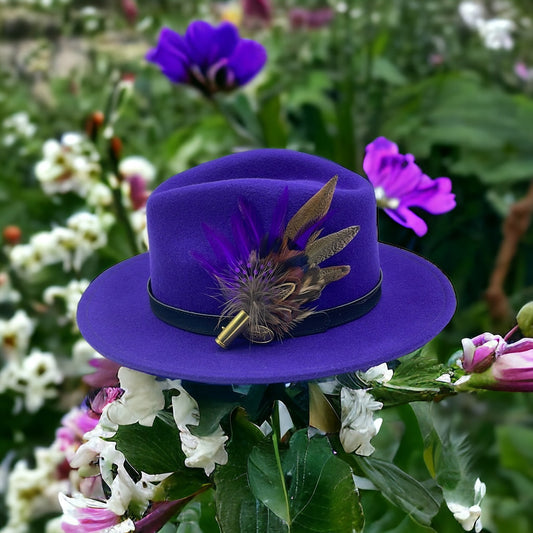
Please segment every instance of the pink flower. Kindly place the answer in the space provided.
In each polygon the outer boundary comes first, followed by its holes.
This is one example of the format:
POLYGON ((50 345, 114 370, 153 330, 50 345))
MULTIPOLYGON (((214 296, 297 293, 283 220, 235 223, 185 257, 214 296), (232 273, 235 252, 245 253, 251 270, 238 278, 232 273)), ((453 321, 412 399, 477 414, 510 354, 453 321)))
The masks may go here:
POLYGON ((525 338, 513 343, 507 343, 506 339, 516 330, 512 330, 506 338, 488 333, 484 333, 472 339, 463 339, 463 356, 460 361, 463 368, 469 375, 462 378, 455 384, 459 386, 466 385, 465 389, 488 389, 492 390, 533 392, 533 339, 525 338))
POLYGON ((455 196, 451 191, 451 180, 446 177, 432 179, 423 173, 415 162, 413 155, 409 154, 404 155, 399 153, 397 145, 384 137, 379 137, 366 147, 366 153, 363 163, 363 168, 374 188, 378 207, 382 208, 392 219, 401 225, 412 229, 419 236, 423 236, 427 231, 427 224, 410 209, 417 206, 432 214, 441 214, 452 210, 456 205, 455 196))
POLYGON ((497 390, 533 392, 533 339, 529 338, 524 338, 516 342, 501 347, 491 368, 495 383, 491 388, 497 390))
POLYGON ((289 16, 290 22, 292 29, 298 29, 302 28, 309 29, 317 29, 328 25, 331 21, 333 19, 334 13, 332 9, 328 7, 312 10, 304 8, 297 8, 290 9, 289 16))
POLYGON ((63 511, 63 515, 61 526, 64 533, 124 533, 136 530, 134 524, 130 519, 123 521, 121 517, 117 515, 107 508, 106 504, 96 500, 93 500, 79 496, 72 498, 60 492, 59 497, 59 502, 63 511))
POLYGON ((533 69, 529 68, 528 67, 524 62, 517 62, 514 66, 514 71, 517 77, 526 82, 531 81, 533 78, 533 69))
POLYGON ((272 6, 269 0, 242 0, 242 8, 246 19, 251 19, 265 24, 269 24, 271 20, 272 16, 272 6))
POLYGON ((118 371, 120 369, 120 365, 112 361, 102 357, 90 359, 89 363, 92 367, 97 368, 95 372, 84 376, 83 381, 90 386, 95 388, 119 386, 118 371))
POLYGON ((56 442, 60 451, 64 452, 68 462, 71 459, 80 445, 82 444, 85 433, 95 428, 99 420, 91 416, 87 411, 79 408, 74 408, 61 419, 61 425, 56 432, 56 442))

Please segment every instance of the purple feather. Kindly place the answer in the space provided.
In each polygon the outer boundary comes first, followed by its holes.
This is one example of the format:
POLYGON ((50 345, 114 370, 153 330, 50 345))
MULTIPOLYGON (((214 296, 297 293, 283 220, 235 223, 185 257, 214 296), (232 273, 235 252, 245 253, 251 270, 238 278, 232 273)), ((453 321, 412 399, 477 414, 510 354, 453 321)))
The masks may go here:
POLYGON ((241 197, 238 201, 239 210, 242 216, 244 227, 249 236, 251 249, 259 250, 263 234, 263 228, 261 222, 259 221, 257 211, 248 203, 246 199, 241 197))
POLYGON ((253 246, 251 242, 243 220, 239 213, 235 213, 231 218, 231 222, 233 233, 233 237, 238 254, 238 258, 242 261, 247 261, 252 250, 253 246))
POLYGON ((202 224, 203 231, 216 257, 218 264, 223 268, 228 265, 234 265, 237 261, 237 255, 234 248, 225 236, 221 234, 214 229, 205 224, 202 224))
POLYGON ((268 240, 268 248, 271 249, 276 241, 282 238, 285 227, 285 223, 288 207, 288 187, 285 187, 278 201, 274 211, 270 228, 268 240))

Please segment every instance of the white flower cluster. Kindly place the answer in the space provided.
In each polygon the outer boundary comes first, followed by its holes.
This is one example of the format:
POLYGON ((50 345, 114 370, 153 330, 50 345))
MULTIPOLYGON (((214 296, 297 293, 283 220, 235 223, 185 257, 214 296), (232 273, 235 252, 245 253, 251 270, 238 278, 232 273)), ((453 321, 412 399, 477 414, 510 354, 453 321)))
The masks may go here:
POLYGON ((3 120, 2 124, 4 132, 2 139, 2 144, 5 146, 13 146, 16 142, 28 139, 34 136, 37 128, 36 125, 31 122, 29 116, 26 112, 22 111, 13 114, 3 120))
POLYGON ((65 315, 62 320, 63 324, 70 322, 76 331, 77 329, 76 314, 79 301, 83 293, 89 285, 89 281, 84 279, 80 280, 71 280, 68 285, 63 287, 59 286, 51 286, 46 289, 43 295, 43 299, 46 304, 51 305, 57 300, 62 300, 65 305, 65 315))
POLYGON ((182 388, 180 388, 180 395, 172 397, 172 406, 174 419, 180 432, 180 438, 182 446, 182 450, 186 456, 185 465, 192 468, 203 468, 207 476, 213 472, 215 467, 215 463, 223 465, 227 463, 228 457, 224 445, 228 438, 224 433, 220 425, 216 429, 212 434, 205 436, 197 436, 192 433, 188 427, 190 425, 195 426, 199 425, 200 415, 197 402, 182 388))
POLYGON ((375 400, 373 396, 365 389, 360 389, 354 390, 342 387, 341 392, 341 429, 339 434, 342 446, 347 453, 354 452, 359 455, 368 456, 374 452, 375 448, 370 444, 370 440, 378 433, 382 423, 382 418, 374 419, 374 413, 382 408, 383 404, 375 400))
POLYGON ((166 478, 170 474, 150 475, 141 472, 141 480, 133 481, 126 468, 124 455, 116 447, 116 443, 109 440, 116 432, 119 425, 127 425, 137 423, 147 426, 152 425, 158 412, 164 408, 163 390, 181 388, 180 381, 158 380, 153 376, 122 367, 119 371, 119 380, 124 393, 120 398, 106 405, 96 427, 84 435, 84 442, 69 459, 70 466, 82 472, 92 471, 94 463, 98 463, 102 479, 110 489, 110 495, 104 503, 77 494, 72 498, 62 495, 60 499, 64 514, 63 519, 66 523, 84 525, 80 515, 99 515, 116 524, 116 531, 130 531, 131 522, 120 520, 132 505, 142 513, 148 506, 158 482, 166 478))
POLYGON ((58 493, 67 490, 69 485, 68 480, 57 480, 57 469, 64 459, 64 454, 54 447, 49 448, 37 448, 35 452, 36 464, 34 468, 30 468, 27 462, 23 460, 17 462, 10 474, 5 498, 9 519, 2 532, 26 533, 30 530, 28 525, 30 521, 55 511, 59 513, 60 509, 57 499, 58 493))
POLYGON ((481 3, 474 1, 462 1, 458 8, 459 14, 465 25, 477 31, 487 48, 497 50, 499 49, 510 50, 514 47, 514 41, 511 33, 516 29, 515 23, 510 19, 502 17, 491 18, 487 19, 484 7, 481 3))
POLYGON ((114 221, 112 214, 104 214, 98 215, 86 212, 81 212, 71 216, 67 221, 66 227, 58 226, 47 232, 40 232, 33 235, 28 244, 20 244, 13 247, 10 252, 10 262, 20 275, 30 277, 39 273, 44 267, 61 262, 65 271, 79 271, 83 263, 96 250, 101 248, 107 244, 107 231, 114 221))
POLYGON ((10 320, 0 320, 0 351, 7 362, 0 371, 0 393, 10 390, 18 393, 22 396, 25 407, 29 412, 33 413, 39 410, 46 400, 57 396, 57 387, 63 380, 63 375, 54 356, 50 353, 44 352, 38 349, 34 349, 26 356, 34 329, 34 322, 23 310, 18 310, 10 320))
POLYGON ((43 144, 43 159, 35 165, 35 174, 45 193, 51 195, 59 193, 74 192, 81 196, 86 196, 92 187, 97 183, 101 173, 100 158, 98 153, 90 141, 84 136, 78 133, 71 132, 63 134, 60 141, 51 138, 43 144))

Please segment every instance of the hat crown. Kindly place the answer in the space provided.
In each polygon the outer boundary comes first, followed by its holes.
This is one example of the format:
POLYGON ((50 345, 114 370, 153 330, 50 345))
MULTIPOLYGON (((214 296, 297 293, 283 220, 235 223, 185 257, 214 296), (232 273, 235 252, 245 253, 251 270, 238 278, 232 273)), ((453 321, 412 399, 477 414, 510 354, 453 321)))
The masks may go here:
POLYGON ((254 207, 264 228, 268 229, 278 201, 284 190, 288 188, 288 220, 333 176, 338 175, 338 181, 331 205, 330 214, 324 224, 323 236, 351 226, 360 226, 359 232, 348 246, 320 266, 349 265, 352 269, 346 277, 327 286, 318 301, 312 303, 318 309, 327 309, 348 303, 362 297, 374 288, 380 277, 380 265, 377 238, 375 195, 371 184, 360 176, 334 163, 315 156, 283 150, 267 149, 231 155, 190 169, 167 180, 152 193, 147 204, 147 218, 150 252, 150 270, 152 291, 156 298, 170 306, 196 313, 219 314, 222 302, 216 298, 218 290, 214 281, 195 258, 192 252, 211 258, 213 254, 203 228, 205 224, 232 240, 231 219, 237 211, 239 198, 244 198, 254 207))

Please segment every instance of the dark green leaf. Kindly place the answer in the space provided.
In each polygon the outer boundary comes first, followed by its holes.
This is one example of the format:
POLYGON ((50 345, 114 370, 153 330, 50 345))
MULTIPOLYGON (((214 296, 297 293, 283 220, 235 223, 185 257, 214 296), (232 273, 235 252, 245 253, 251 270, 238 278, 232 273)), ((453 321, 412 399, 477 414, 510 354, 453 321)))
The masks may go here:
POLYGON ((403 510, 421 524, 429 525, 433 517, 437 514, 440 505, 429 491, 418 481, 390 462, 368 457, 354 456, 357 464, 365 474, 387 499, 403 510))
POLYGON ((182 499, 190 496, 210 483, 203 470, 195 468, 184 468, 170 476, 160 483, 155 491, 153 501, 170 501, 182 499))
POLYGON ((281 471, 276 459, 273 442, 264 442, 254 448, 250 456, 248 474, 252 491, 259 500, 291 526, 288 531, 302 533, 351 533, 362 530, 364 522, 357 491, 354 484, 350 467, 334 455, 328 441, 325 437, 308 438, 306 429, 296 432, 291 439, 289 449, 282 454, 281 471))
POLYGON ((280 518, 287 523, 291 523, 291 516, 284 473, 281 471, 277 461, 274 448, 271 441, 263 441, 256 446, 250 454, 248 461, 248 477, 250 486, 255 496, 265 505, 280 518))
POLYGON ((178 517, 179 525, 176 533, 220 533, 220 529, 216 520, 216 510, 214 498, 214 491, 210 490, 199 495, 186 505, 178 517))
POLYGON ((325 437, 308 438, 306 429, 297 432, 291 439, 289 449, 283 458, 283 468, 287 479, 292 523, 294 533, 351 533, 363 531, 364 518, 357 490, 354 485, 351 469, 346 463, 334 455, 329 443, 325 437))
POLYGON ((247 419, 244 410, 235 410, 232 420, 231 440, 227 446, 228 458, 227 465, 219 466, 215 471, 216 497, 217 515, 221 531, 225 533, 247 532, 268 533, 288 533, 287 526, 266 507, 255 498, 248 483, 247 470, 248 458, 254 446, 263 441, 265 437, 259 429, 247 419))
POLYGON ((185 456, 182 451, 178 428, 164 422, 160 418, 156 418, 152 427, 143 426, 136 424, 120 426, 115 436, 109 439, 117 443, 116 448, 123 453, 130 464, 136 469, 150 474, 154 474, 183 471, 187 469, 184 464, 185 456))

